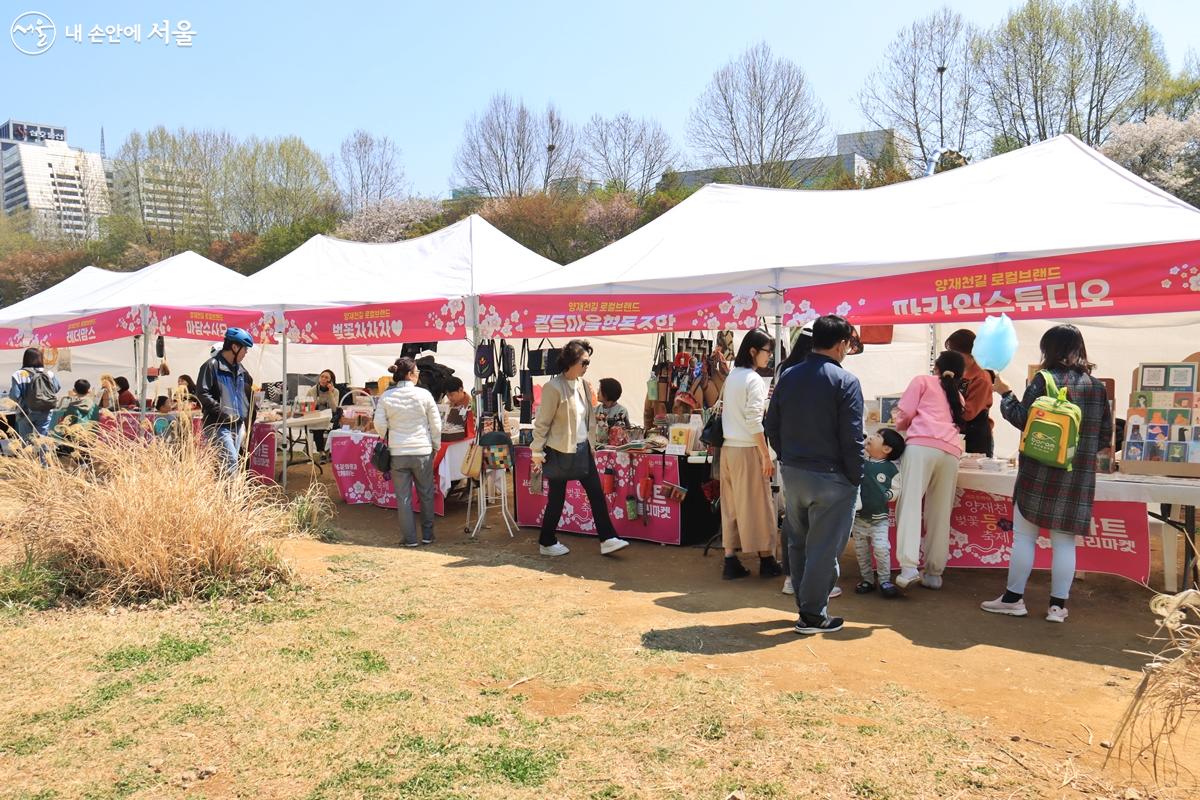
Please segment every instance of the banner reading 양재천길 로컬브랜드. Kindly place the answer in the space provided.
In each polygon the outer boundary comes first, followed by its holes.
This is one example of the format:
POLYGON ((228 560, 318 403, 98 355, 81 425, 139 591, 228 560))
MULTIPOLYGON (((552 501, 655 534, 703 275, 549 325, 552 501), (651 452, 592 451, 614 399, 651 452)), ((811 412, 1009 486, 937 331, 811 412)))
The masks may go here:
POLYGON ((1015 319, 1064 318, 1200 311, 1200 241, 1187 242, 1059 255, 794 288, 784 291, 784 324, 796 326, 826 314, 839 314, 858 324, 890 324, 976 321, 1003 313, 1015 319))
POLYGON ((379 344, 422 341, 444 341, 465 338, 469 335, 466 301, 462 298, 413 301, 290 311, 283 313, 289 342, 312 344, 379 344))
POLYGON ((529 295, 483 295, 479 301, 479 331, 483 338, 526 338, 556 335, 606 335, 710 330, 753 329, 759 324, 757 299, 754 294, 714 293, 674 294, 615 294, 597 295, 561 294, 529 295))
POLYGON ((129 307, 83 316, 62 322, 34 328, 26 334, 19 334, 25 343, 16 346, 58 347, 75 347, 138 335, 142 332, 141 307, 129 307))
POLYGON ((277 313, 248 310, 203 309, 157 306, 151 306, 149 310, 149 330, 151 334, 176 338, 211 341, 221 341, 227 329, 233 327, 245 329, 258 343, 276 342, 277 313))

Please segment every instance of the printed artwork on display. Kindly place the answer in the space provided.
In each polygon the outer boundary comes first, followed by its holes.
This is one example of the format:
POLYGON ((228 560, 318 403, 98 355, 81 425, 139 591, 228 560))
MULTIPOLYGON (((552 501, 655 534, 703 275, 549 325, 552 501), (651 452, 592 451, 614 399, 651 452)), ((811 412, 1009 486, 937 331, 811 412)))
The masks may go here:
POLYGON ((1130 441, 1144 441, 1145 437, 1146 425, 1144 409, 1131 409, 1127 412, 1125 433, 1126 439, 1130 441))
POLYGON ((1164 462, 1166 453, 1166 441, 1147 441, 1144 447, 1143 460, 1149 462, 1164 462))
POLYGON ((1140 391, 1132 393, 1131 397, 1130 406, 1133 408, 1146 409, 1152 407, 1154 403, 1153 398, 1154 393, 1149 391, 1140 391))
POLYGON ((1191 408, 1173 408, 1167 410, 1167 420, 1169 425, 1174 426, 1189 426, 1191 423, 1191 408))
POLYGON ((1169 425, 1168 409, 1164 408, 1152 408, 1146 410, 1146 420, 1148 424, 1155 425, 1169 425))
POLYGON ((1169 440, 1170 430, 1170 426, 1163 424, 1147 424, 1145 439, 1149 442, 1165 442, 1169 440))
POLYGON ((1172 442, 1167 445, 1166 458, 1166 462, 1177 463, 1186 463, 1188 454, 1188 446, 1186 443, 1172 442))
POLYGON ((1172 407, 1177 408, 1184 408, 1191 409, 1195 407, 1195 400, 1198 393, 1190 392, 1178 392, 1174 394, 1172 407))
POLYGON ((1143 391, 1159 391, 1167 389, 1167 367, 1162 365, 1142 365, 1141 372, 1139 389, 1143 391))
POLYGON ((1124 460, 1132 462, 1143 460, 1145 445, 1145 441, 1127 441, 1124 453, 1124 460))
POLYGON ((1191 363, 1170 366, 1168 373, 1167 388, 1175 391, 1186 392, 1193 392, 1196 388, 1196 364, 1191 363))

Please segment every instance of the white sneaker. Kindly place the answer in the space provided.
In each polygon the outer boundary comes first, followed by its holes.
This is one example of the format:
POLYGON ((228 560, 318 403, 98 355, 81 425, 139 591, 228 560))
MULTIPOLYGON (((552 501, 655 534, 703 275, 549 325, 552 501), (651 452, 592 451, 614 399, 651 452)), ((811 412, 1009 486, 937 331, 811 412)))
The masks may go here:
POLYGON ((920 581, 921 576, 915 568, 903 568, 893 583, 901 589, 906 589, 910 586, 920 581))
POLYGON ((1003 595, 999 598, 981 603, 981 609, 987 612, 1018 617, 1025 617, 1028 613, 1023 598, 1013 603, 1007 603, 1002 601, 1003 595))
POLYGON ((933 590, 941 590, 943 583, 941 575, 934 575, 926 573, 921 576, 920 581, 923 587, 933 590))
POLYGON ((834 599, 841 596, 843 592, 840 586, 834 586, 828 595, 828 599, 834 599))
POLYGON ((782 589, 782 593, 786 595, 794 595, 795 593, 792 581, 792 578, 789 576, 785 578, 785 580, 782 589))
POLYGON ((1060 623, 1065 623, 1069 614, 1068 609, 1055 605, 1050 606, 1047 614, 1045 618, 1047 622, 1060 623))
POLYGON ((570 552, 568 548, 560 542, 556 542, 553 546, 543 546, 539 545, 539 554, 545 556, 562 556, 567 554, 570 552))
POLYGON ((600 549, 601 555, 609 555, 629 546, 629 542, 616 537, 612 537, 605 540, 600 543, 600 549))

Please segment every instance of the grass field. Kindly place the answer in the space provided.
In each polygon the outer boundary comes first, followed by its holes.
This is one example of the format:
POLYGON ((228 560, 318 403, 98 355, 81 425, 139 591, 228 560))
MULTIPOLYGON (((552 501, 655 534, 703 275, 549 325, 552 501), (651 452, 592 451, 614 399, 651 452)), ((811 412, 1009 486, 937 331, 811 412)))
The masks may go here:
POLYGON ((998 573, 951 573, 944 593, 921 592, 899 603, 852 597, 837 602, 851 623, 838 637, 803 639, 790 632, 794 611, 775 581, 719 582, 717 558, 702 559, 698 550, 634 544, 618 558, 599 558, 594 541, 565 536, 574 552, 563 560, 540 559, 530 533, 511 541, 497 528, 475 543, 463 540, 460 518, 439 523, 439 544, 417 550, 396 548, 392 516, 377 509, 340 507, 343 543, 281 542, 301 581, 247 603, 220 601, 141 609, 6 610, 0 618, 0 799, 69 798, 723 798, 738 790, 747 798, 889 798, 1196 797, 1186 772, 1150 789, 1144 770, 1102 763, 1114 724, 1137 678, 1139 635, 1151 630, 1143 590, 1114 579, 1090 578, 1077 588, 1070 625, 986 617, 973 608, 1001 580, 998 573))

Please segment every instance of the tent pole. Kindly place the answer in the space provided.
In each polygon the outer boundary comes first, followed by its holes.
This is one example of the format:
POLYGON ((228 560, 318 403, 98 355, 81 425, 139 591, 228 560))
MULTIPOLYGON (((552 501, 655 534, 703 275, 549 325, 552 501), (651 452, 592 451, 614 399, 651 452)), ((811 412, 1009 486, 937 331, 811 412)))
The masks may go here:
POLYGON ((148 386, 147 374, 149 358, 149 317, 148 306, 143 305, 140 312, 142 329, 142 345, 141 349, 142 357, 141 369, 138 371, 140 388, 140 403, 139 410, 140 420, 144 422, 146 417, 147 396, 148 386))
POLYGON ((281 421, 282 433, 285 444, 281 484, 285 495, 287 488, 288 466, 291 455, 291 446, 287 423, 289 417, 288 398, 287 344, 286 327, 283 327, 281 331, 282 342, 281 347, 282 375, 281 402, 281 421))
MULTIPOLYGON (((353 386, 353 383, 350 372, 350 363, 348 359, 348 353, 346 345, 342 345, 341 350, 342 350, 344 373, 344 379, 347 386, 353 386)), ((341 398, 338 398, 337 405, 341 404, 341 398)))

